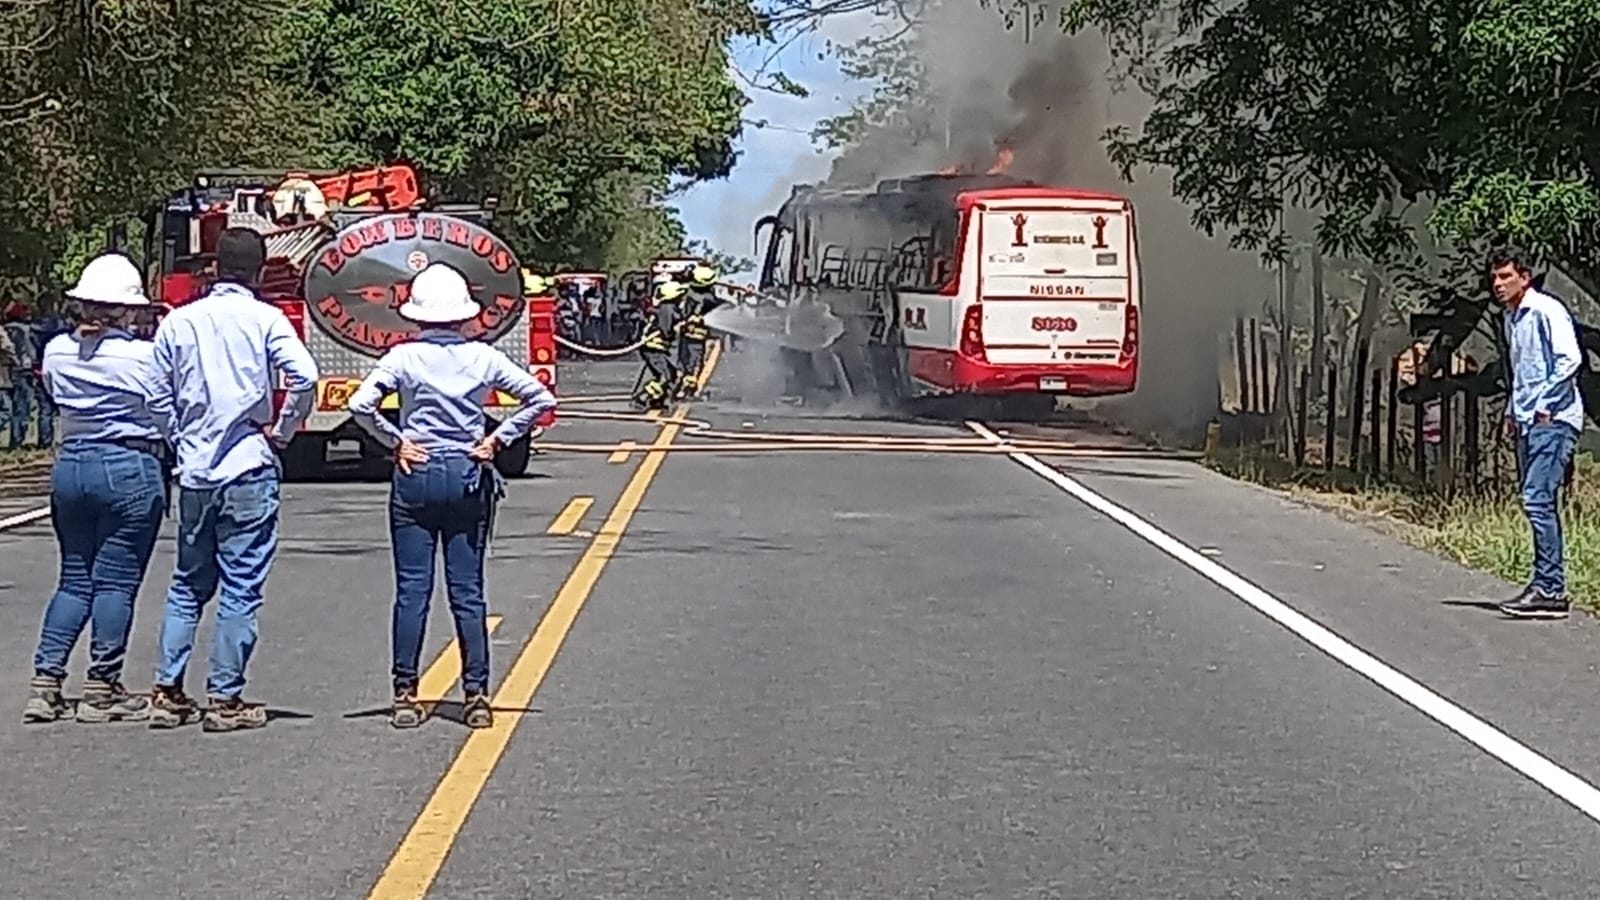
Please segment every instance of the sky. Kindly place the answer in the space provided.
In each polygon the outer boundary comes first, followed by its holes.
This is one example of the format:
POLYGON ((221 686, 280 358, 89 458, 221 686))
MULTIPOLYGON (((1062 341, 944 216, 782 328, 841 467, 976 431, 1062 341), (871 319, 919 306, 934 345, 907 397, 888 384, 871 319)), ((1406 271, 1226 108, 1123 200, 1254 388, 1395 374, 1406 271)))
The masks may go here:
MULTIPOLYGON (((697 184, 674 200, 691 238, 707 240, 715 249, 745 257, 753 257, 752 237, 755 220, 777 210, 793 183, 818 180, 827 174, 831 158, 811 141, 809 133, 819 120, 841 112, 867 88, 848 83, 839 72, 837 61, 826 54, 827 38, 848 42, 870 22, 854 15, 827 24, 821 33, 796 40, 777 57, 775 66, 811 92, 805 99, 746 87, 752 102, 744 111, 745 129, 737 147, 742 152, 729 178, 697 184), (765 129, 749 124, 763 119, 769 124, 765 129)), ((733 54, 737 66, 746 73, 754 73, 772 49, 771 45, 741 47, 733 54)))

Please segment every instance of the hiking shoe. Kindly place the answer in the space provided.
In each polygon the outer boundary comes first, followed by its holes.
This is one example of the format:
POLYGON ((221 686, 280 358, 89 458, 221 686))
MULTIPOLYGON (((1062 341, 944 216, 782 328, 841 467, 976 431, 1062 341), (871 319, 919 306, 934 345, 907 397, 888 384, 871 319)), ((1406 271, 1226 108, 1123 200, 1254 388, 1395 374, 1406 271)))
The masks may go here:
POLYGON ((150 713, 148 718, 149 726, 154 729, 165 729, 176 728, 189 723, 199 718, 200 713, 198 705, 178 686, 158 685, 153 686, 149 701, 150 713))
POLYGON ((76 720, 81 723, 96 723, 144 721, 151 717, 151 705, 147 697, 131 695, 120 682, 89 679, 85 682, 84 692, 76 710, 76 720))
POLYGON ((62 694, 62 679, 49 676, 34 676, 29 683, 29 692, 23 713, 23 724, 36 724, 52 722, 70 716, 72 712, 71 706, 62 694))
POLYGON ((202 729, 207 732, 225 732, 261 728, 267 724, 267 711, 264 704, 247 703, 238 697, 231 698, 211 697, 202 717, 202 729))
POLYGON ((490 728, 493 724, 493 715, 488 696, 482 693, 470 693, 466 696, 463 708, 463 721, 470 728, 479 729, 490 728))
POLYGON ((1498 609, 1505 615, 1516 618, 1533 619, 1561 619, 1569 616, 1570 600, 1564 595, 1548 595, 1538 590, 1529 588, 1513 599, 1499 605, 1498 609))
POLYGON ((428 714, 427 710, 417 699, 414 691, 396 691, 393 703, 390 719, 391 726, 398 729, 413 728, 417 727, 426 719, 428 714))

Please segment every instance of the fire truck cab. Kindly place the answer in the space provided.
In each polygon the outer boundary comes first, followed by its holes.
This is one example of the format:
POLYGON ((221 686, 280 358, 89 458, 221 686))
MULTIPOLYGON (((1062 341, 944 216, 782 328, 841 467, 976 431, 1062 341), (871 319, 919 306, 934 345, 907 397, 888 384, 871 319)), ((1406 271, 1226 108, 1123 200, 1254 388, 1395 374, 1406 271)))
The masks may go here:
MULTIPOLYGON (((467 326, 467 336, 491 342, 555 391, 555 297, 525 295, 521 268, 513 251, 490 228, 496 206, 492 197, 481 204, 428 204, 421 195, 415 172, 407 165, 342 172, 268 172, 235 170, 204 172, 149 214, 146 253, 151 297, 169 309, 198 298, 206 290, 218 235, 227 227, 249 227, 264 233, 269 253, 258 295, 282 310, 315 358, 320 375, 312 414, 283 456, 286 476, 312 475, 324 467, 333 444, 353 442, 367 458, 387 456, 352 420, 347 401, 382 353, 419 330, 395 312, 405 299, 411 277, 432 262, 448 262, 466 274, 483 312, 467 326)), ((526 437, 503 449, 495 464, 507 476, 523 474, 531 456, 531 438, 526 437)), ((485 420, 496 423, 516 405, 514 398, 496 391, 486 403, 485 420)), ((390 396, 383 405, 386 415, 397 416, 398 397, 390 396)), ((553 412, 538 423, 550 425, 553 412)))

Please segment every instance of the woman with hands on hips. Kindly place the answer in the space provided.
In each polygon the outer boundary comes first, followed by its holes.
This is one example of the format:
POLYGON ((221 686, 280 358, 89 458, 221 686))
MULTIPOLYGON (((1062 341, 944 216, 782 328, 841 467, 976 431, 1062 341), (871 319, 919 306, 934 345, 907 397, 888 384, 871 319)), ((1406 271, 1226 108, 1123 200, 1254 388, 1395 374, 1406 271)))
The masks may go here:
POLYGON ((465 338, 461 329, 482 312, 461 272, 436 262, 413 277, 409 299, 397 312, 422 327, 418 337, 388 350, 348 402, 355 421, 396 456, 389 508, 396 586, 392 623, 393 701, 391 724, 400 729, 419 726, 427 713, 417 697, 418 669, 439 549, 442 543, 447 593, 462 655, 465 723, 472 728, 487 728, 493 720, 488 697, 489 655, 484 584, 484 565, 493 510, 504 489, 492 462, 499 449, 528 433, 535 420, 558 403, 552 393, 526 370, 490 344, 465 338), (484 403, 495 388, 515 396, 521 404, 493 433, 484 435, 484 403), (400 395, 398 428, 377 412, 384 397, 395 391, 400 395))

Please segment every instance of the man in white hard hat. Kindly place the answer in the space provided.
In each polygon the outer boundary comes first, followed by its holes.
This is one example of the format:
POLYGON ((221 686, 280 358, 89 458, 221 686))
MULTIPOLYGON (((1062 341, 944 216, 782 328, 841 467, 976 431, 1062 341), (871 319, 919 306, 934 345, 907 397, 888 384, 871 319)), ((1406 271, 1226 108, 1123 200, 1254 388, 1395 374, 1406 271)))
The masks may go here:
POLYGON ((156 391, 175 411, 174 443, 179 464, 179 528, 176 564, 161 632, 161 653, 152 694, 152 727, 177 727, 193 718, 197 707, 185 694, 184 683, 201 611, 221 587, 207 689, 209 704, 202 717, 206 731, 228 731, 265 726, 265 707, 244 702, 245 670, 256 645, 256 619, 277 545, 281 469, 275 450, 285 446, 311 410, 318 374, 313 358, 282 311, 259 300, 255 293, 267 257, 263 235, 248 229, 229 228, 218 237, 216 282, 204 296, 167 314, 155 334, 156 391), (282 375, 289 395, 275 421, 272 414, 274 372, 282 375))

